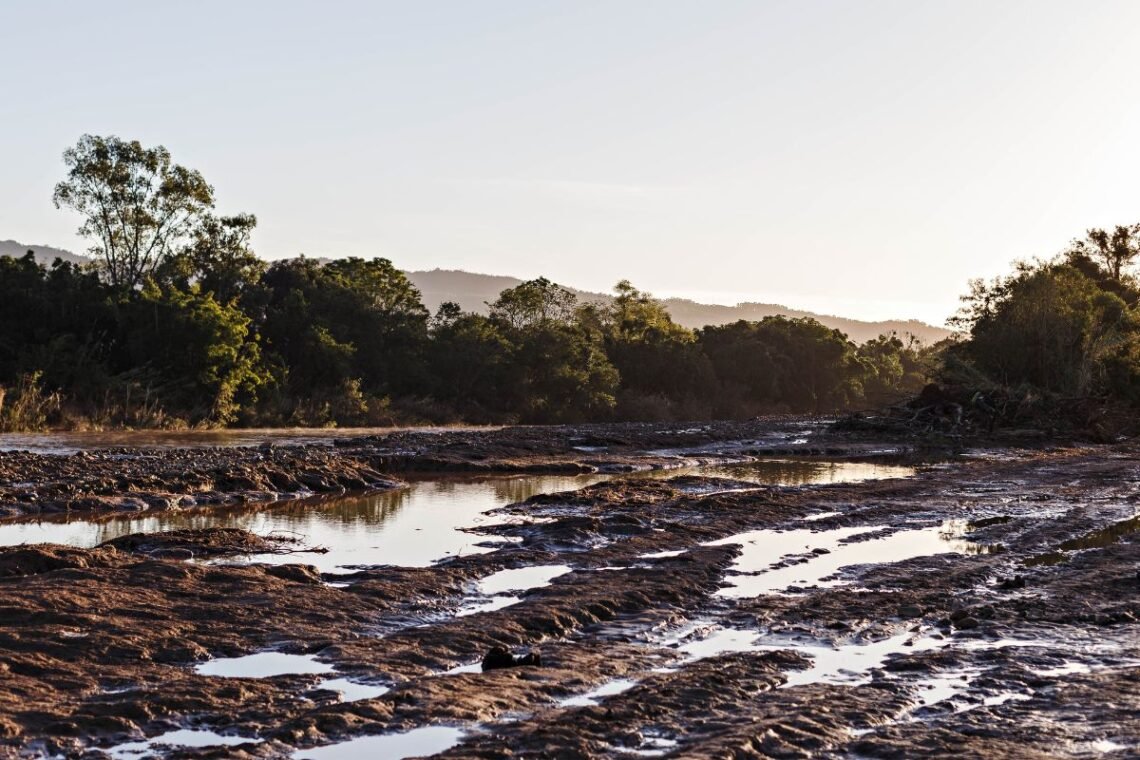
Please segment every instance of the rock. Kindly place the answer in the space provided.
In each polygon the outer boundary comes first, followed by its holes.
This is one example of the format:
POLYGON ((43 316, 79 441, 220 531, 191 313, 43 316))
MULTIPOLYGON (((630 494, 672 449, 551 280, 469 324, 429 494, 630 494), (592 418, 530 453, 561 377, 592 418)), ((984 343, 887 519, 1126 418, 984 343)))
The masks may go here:
POLYGON ((542 666, 541 657, 537 652, 530 652, 524 655, 516 657, 503 647, 496 646, 489 650, 482 662, 482 670, 486 671, 521 666, 542 666))
POLYGON ((489 650, 483 659, 482 666, 482 671, 512 667, 516 664, 514 658, 505 648, 496 646, 489 650))
POLYGON ((908 619, 920 617, 922 614, 922 609, 916 605, 905 605, 899 608, 899 618, 908 619))

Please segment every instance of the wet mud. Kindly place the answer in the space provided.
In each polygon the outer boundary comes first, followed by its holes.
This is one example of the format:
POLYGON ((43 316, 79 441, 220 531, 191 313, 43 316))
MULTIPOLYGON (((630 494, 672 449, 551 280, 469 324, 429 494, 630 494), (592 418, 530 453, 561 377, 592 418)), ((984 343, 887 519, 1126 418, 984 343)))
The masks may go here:
MULTIPOLYGON (((449 557, 427 567, 375 566, 334 575, 320 573, 299 553, 292 564, 244 563, 245 554, 305 548, 230 529, 124 536, 89 549, 29 544, 0 550, 0 757, 406 757, 437 753, 449 758, 756 757, 1130 757, 1140 752, 1140 534, 1134 527, 1140 496, 1140 447, 1126 445, 1025 450, 999 449, 934 464, 907 478, 815 486, 765 486, 744 480, 687 475, 665 480, 621 476, 572 492, 537 496, 498 510, 503 521, 470 528, 474 537, 506 539, 486 553, 449 557), (484 657, 498 648, 511 656, 510 666, 483 670, 484 657), (271 654, 271 675, 249 669, 258 654, 271 654), (1053 552, 1061 561, 1034 562, 1053 552)), ((625 464, 717 448, 711 440, 688 440, 664 453, 655 439, 624 449, 625 464)))
POLYGON ((293 444, 266 441, 261 446, 123 447, 64 453, 0 450, 0 517, 65 513, 166 510, 203 506, 268 503, 283 499, 399 488, 399 473, 562 473, 626 472, 677 467, 709 461, 729 461, 759 454, 856 454, 870 449, 860 438, 850 435, 830 441, 819 422, 793 418, 700 424, 688 427, 653 424, 612 424, 576 426, 433 429, 396 431, 379 435, 293 444))

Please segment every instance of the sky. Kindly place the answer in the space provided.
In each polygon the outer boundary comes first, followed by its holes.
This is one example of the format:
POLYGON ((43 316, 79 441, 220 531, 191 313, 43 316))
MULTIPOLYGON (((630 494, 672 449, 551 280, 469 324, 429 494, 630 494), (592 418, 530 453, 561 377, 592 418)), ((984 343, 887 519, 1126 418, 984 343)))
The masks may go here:
POLYGON ((53 208, 50 194, 64 172, 60 155, 85 132, 166 145, 175 161, 199 170, 215 188, 219 213, 253 212, 260 220, 253 246, 269 260, 297 255, 386 257, 403 269, 453 268, 528 278, 540 275, 582 289, 607 290, 622 277, 655 294, 722 303, 761 301, 864 319, 919 318, 938 325, 953 313, 971 278, 1000 276, 1015 259, 1054 255, 1088 228, 1140 222, 1140 3, 1128 1, 714 0, 427 0, 395 2, 73 2, 0 0, 0 238, 84 251, 75 214, 53 208))

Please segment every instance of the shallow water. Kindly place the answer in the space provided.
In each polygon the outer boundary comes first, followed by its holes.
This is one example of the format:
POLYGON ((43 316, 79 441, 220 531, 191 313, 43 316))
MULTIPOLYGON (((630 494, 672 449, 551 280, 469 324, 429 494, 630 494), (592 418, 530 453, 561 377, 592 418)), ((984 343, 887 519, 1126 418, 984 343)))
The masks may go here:
POLYGON ((636 685, 637 681, 623 678, 614 680, 583 694, 561 700, 557 703, 561 707, 573 707, 597 705, 598 701, 606 697, 623 693, 636 685))
POLYGON ((485 577, 478 582, 477 586, 480 596, 469 598, 457 613, 459 617, 501 609, 520 602, 522 598, 519 593, 533 589, 548 586, 553 579, 573 571, 569 565, 544 565, 502 570, 485 577))
POLYGON ((503 521, 482 513, 541 493, 581 488, 606 478, 601 475, 469 479, 449 478, 412 481, 408 488, 374 494, 331 499, 284 502, 263 508, 221 507, 155 513, 118 515, 96 520, 67 518, 0 524, 0 545, 49 542, 89 547, 123 535, 193 528, 225 527, 240 528, 262 535, 277 531, 299 535, 308 546, 328 547, 327 554, 254 555, 245 559, 276 564, 308 563, 325 572, 347 572, 354 566, 385 564, 421 567, 453 555, 493 552, 494 546, 477 546, 505 542, 500 538, 474 535, 460 529, 503 521))
MULTIPOLYGON (((47 542, 89 547, 126 534, 215 527, 241 528, 262 535, 277 531, 299 535, 306 545, 329 548, 328 554, 255 555, 241 559, 275 564, 306 563, 328 573, 346 573, 357 567, 385 564, 422 567, 452 556, 492 552, 507 539, 474 534, 463 530, 518 519, 484 514, 488 511, 544 493, 575 490, 623 475, 589 474, 573 476, 436 477, 411 480, 407 488, 369 495, 281 502, 267 507, 217 507, 142 514, 128 513, 93 519, 58 517, 0 523, 0 546, 47 542)), ((726 477, 758 484, 791 485, 901 476, 914 473, 911 468, 857 462, 779 461, 764 460, 752 463, 638 473, 631 477, 668 478, 683 474, 726 477)))
POLYGON ((404 733, 368 736, 322 747, 301 751, 294 754, 295 760, 366 760, 376 760, 380 758, 390 760, 431 755, 444 751, 458 744, 464 737, 464 732, 457 728, 445 726, 429 726, 404 733))
POLYGON ((334 668, 329 664, 318 661, 311 655, 300 655, 277 652, 261 652, 244 656, 229 658, 216 658, 196 665, 194 669, 199 675, 208 676, 242 678, 266 678, 280 675, 297 674, 324 674, 333 672, 334 668))
POLYGON ((874 462, 787 459, 765 459, 756 461, 707 466, 700 469, 698 474, 750 482, 760 485, 779 485, 790 486, 847 483, 893 478, 902 478, 914 475, 916 469, 911 466, 874 462))
POLYGON ((252 742, 259 743, 261 739, 221 735, 212 731, 186 729, 171 731, 148 740, 124 743, 104 750, 114 760, 125 760, 129 758, 152 757, 163 754, 160 748, 167 747, 174 748, 228 746, 252 742))
POLYGON ((376 698, 382 696, 390 691, 390 687, 372 685, 355 681, 345 678, 337 678, 323 681, 317 684, 316 688, 339 692, 342 702, 350 702, 376 698))
POLYGON ((783 531, 756 530, 707 543, 711 546, 737 544, 742 547, 742 553, 734 562, 728 581, 732 585, 717 592, 721 597, 752 597, 767 593, 778 593, 791 586, 832 586, 842 584, 844 579, 834 577, 842 568, 855 565, 893 563, 914 558, 945 553, 983 553, 993 548, 961 539, 967 525, 956 521, 948 521, 940 526, 923 529, 902 530, 879 536, 884 526, 846 527, 823 531, 800 529, 783 531))

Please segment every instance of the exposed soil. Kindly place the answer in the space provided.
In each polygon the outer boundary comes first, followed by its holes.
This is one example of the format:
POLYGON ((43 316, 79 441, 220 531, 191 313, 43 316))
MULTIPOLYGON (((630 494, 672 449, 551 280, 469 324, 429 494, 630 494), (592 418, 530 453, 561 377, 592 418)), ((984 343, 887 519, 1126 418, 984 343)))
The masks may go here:
MULTIPOLYGON (((237 530, 122 537, 89 550, 45 545, 0 549, 0 756, 104 757, 114 745, 192 726, 250 740, 226 748, 169 750, 171 757, 288 757, 299 750, 434 725, 457 726, 466 736, 443 755, 450 758, 565 757, 969 757, 1135 756, 1140 750, 1140 547, 1135 517, 1140 489, 1140 445, 998 451, 933 466, 908 479, 809 487, 775 487, 689 476, 668 480, 618 479, 566 494, 541 496, 506 509, 516 520, 478 530, 514 538, 495 552, 449 559, 427 568, 375 567, 349 575, 325 576, 303 565, 226 564, 229 552, 266 551, 264 539, 237 530), (320 684, 327 674, 232 678, 197 673, 194 664, 267 650, 306 655, 336 668, 338 676, 391 687, 382 695, 348 702, 320 684), (927 532, 954 532, 957 550, 847 566, 818 579, 811 568, 861 543, 874 555, 892 535, 927 532), (466 614, 481 580, 501 570, 564 564, 571 569, 508 606, 466 614), (755 564, 747 544, 724 540, 758 528, 791 531, 787 544, 755 564), (737 594, 733 588, 788 568, 802 568, 806 583, 793 582, 779 593, 737 594), (476 666, 494 646, 541 662, 480 672, 476 666), (632 682, 586 704, 564 702, 619 679, 632 682), (842 648, 849 675, 819 669, 833 648, 842 648), (884 646, 882 656, 860 666, 859 653, 884 646), (726 631, 745 645, 715 647, 726 631), (816 530, 820 542, 789 538, 816 530)), ((590 439, 597 432, 555 428, 545 450, 539 433, 501 437, 488 433, 443 434, 430 445, 412 434, 319 450, 240 452, 250 468, 286 467, 280 458, 321 455, 374 484, 418 451, 439 468, 667 466, 678 457, 727 456, 792 448, 869 453, 898 443, 835 439, 797 444, 797 428, 754 426, 590 439)), ((145 481, 173 493, 202 476, 220 493, 218 474, 192 476, 184 450, 158 456, 182 481, 145 481)), ((6 482, 36 481, 46 465, 28 454, 2 458, 6 482)), ((95 483, 70 459, 72 483, 95 483)))
POLYGON ((206 505, 270 502, 313 495, 388 489, 401 486, 392 473, 420 472, 513 473, 578 473, 634 471, 758 454, 856 454, 873 448, 855 435, 824 435, 819 423, 795 418, 697 424, 689 427, 648 424, 630 424, 409 431, 319 443, 257 447, 121 448, 65 454, 0 451, 0 517, 42 514, 175 509, 206 505))

